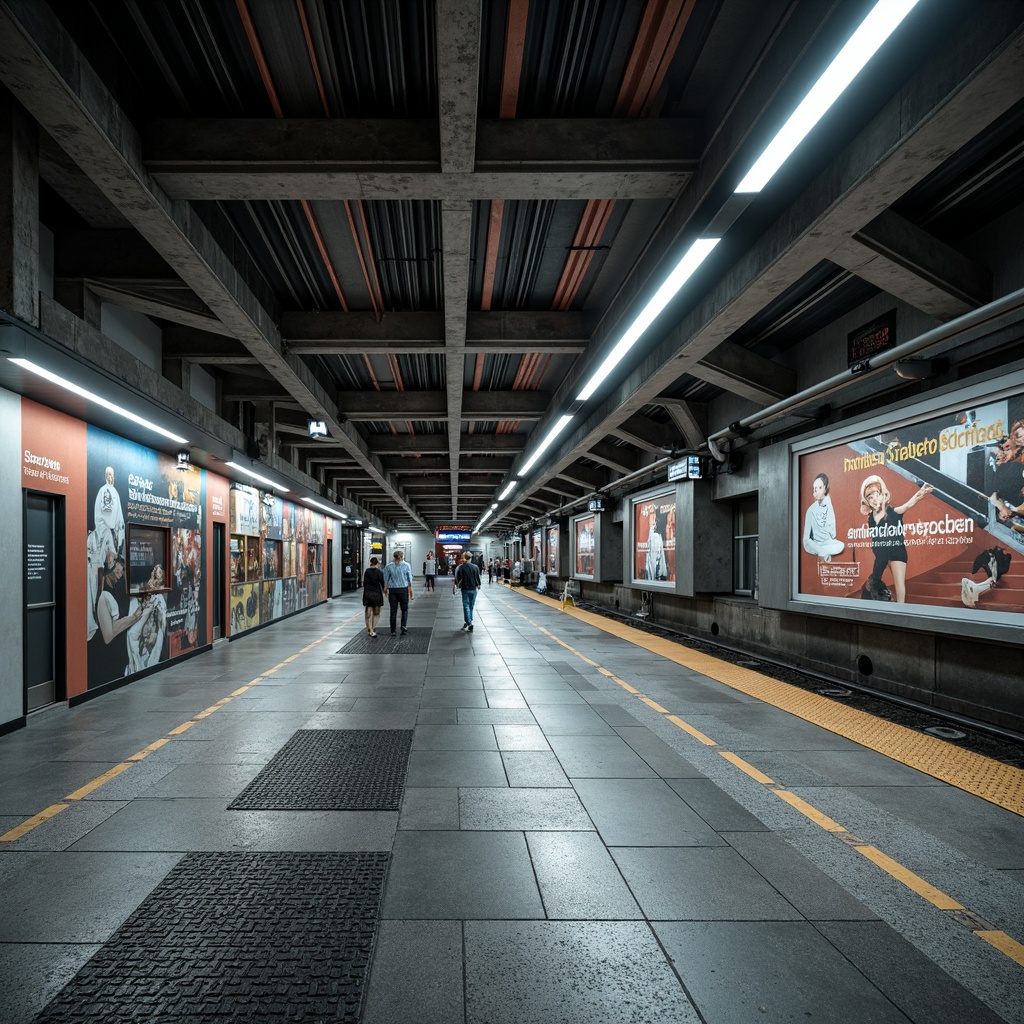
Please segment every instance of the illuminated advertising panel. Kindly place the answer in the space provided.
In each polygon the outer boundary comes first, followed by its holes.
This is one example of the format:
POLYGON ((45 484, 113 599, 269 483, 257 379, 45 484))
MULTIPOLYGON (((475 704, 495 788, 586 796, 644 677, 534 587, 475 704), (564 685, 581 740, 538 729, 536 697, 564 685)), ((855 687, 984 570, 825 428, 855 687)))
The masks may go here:
POLYGON ((796 577, 794 590, 797 598, 868 600, 886 606, 902 605, 986 618, 1024 612, 1024 392, 1019 388, 994 400, 990 397, 945 408, 796 456, 796 577))
POLYGON ((559 568, 559 529, 556 525, 547 529, 547 544, 546 571, 551 574, 557 575, 559 568))
POLYGON ((671 490, 632 502, 633 544, 633 577, 635 582, 652 582, 675 583, 676 523, 676 491, 671 490))
POLYGON ((466 526, 444 526, 435 530, 435 539, 438 544, 464 545, 468 545, 471 539, 472 533, 471 529, 466 526))
POLYGON ((575 576, 593 578, 595 561, 595 516, 589 515, 573 519, 574 561, 575 576))

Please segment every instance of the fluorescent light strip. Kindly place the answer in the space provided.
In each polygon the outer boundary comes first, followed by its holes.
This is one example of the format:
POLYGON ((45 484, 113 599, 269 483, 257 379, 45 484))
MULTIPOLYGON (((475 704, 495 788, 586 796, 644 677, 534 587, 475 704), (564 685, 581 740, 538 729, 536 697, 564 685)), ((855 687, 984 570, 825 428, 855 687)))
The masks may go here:
POLYGON ((188 444, 187 440, 83 388, 60 376, 49 371, 26 359, 20 358, 9 358, 11 362, 67 390, 158 434, 181 444, 188 444))
POLYGON ((527 474, 540 457, 573 418, 572 414, 563 414, 555 424, 527 462, 517 471, 517 476, 521 477, 527 474))
POLYGON ((761 190, 867 63, 874 54, 920 0, 879 0, 798 106, 736 188, 736 193, 757 193, 761 190))
POLYGON ((234 462, 227 462, 225 465, 235 470, 284 494, 290 493, 287 488, 278 483, 234 462))
POLYGON ((341 518, 346 518, 344 515, 318 501, 308 498, 303 498, 302 501, 307 504, 318 508, 333 516, 341 516, 341 518))
POLYGON ((508 497, 518 484, 518 480, 511 480, 499 495, 499 501, 503 500, 508 497))
POLYGON ((584 401, 590 398, 612 370, 633 346, 720 241, 720 238, 702 238, 695 241, 687 251, 662 285, 636 318, 578 395, 577 400, 584 401))

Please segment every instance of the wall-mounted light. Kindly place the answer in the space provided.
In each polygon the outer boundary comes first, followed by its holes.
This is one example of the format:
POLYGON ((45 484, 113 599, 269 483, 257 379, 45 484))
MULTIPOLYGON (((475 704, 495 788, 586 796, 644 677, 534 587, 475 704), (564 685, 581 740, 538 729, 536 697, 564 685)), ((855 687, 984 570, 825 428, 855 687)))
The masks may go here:
POLYGON ((307 419, 307 425, 308 435, 312 438, 326 438, 328 434, 326 421, 321 420, 307 419))
POLYGON ((141 426, 180 444, 187 444, 187 439, 171 432, 136 414, 131 412, 44 368, 24 358, 10 358, 10 362, 70 392, 88 400, 141 426))
POLYGON ((177 452, 177 470, 184 472, 191 470, 190 453, 188 450, 182 449, 177 452))
POLYGON ((948 365, 945 359, 908 359, 897 361, 894 365, 895 374, 904 380, 924 380, 932 378, 944 370, 948 365))

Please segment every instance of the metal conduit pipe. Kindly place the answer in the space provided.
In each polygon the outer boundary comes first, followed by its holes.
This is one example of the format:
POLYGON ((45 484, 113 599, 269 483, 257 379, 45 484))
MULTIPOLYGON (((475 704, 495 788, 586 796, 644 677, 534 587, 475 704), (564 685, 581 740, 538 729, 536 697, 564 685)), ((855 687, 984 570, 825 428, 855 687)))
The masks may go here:
POLYGON ((789 412, 840 389, 854 380, 876 372, 907 357, 921 352, 930 347, 1024 310, 1024 289, 1019 289, 978 309, 967 313, 887 351, 855 363, 847 370, 733 423, 709 436, 706 443, 716 460, 725 462, 725 457, 717 443, 741 435, 749 429, 780 418, 789 412))

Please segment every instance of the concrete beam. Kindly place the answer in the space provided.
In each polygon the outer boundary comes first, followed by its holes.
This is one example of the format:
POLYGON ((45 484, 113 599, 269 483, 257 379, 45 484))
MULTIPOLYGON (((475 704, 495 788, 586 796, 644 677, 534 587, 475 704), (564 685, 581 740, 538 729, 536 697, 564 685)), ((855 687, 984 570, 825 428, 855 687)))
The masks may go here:
MULTIPOLYGON (((281 333, 286 342, 286 351, 291 354, 334 355, 359 355, 376 352, 432 354, 445 352, 443 312, 385 312, 378 317, 370 312, 311 312, 297 311, 282 314, 281 333)), ((466 352, 503 353, 539 352, 562 354, 577 354, 585 350, 589 339, 591 318, 583 312, 468 311, 466 325, 466 352)))
POLYGON ((850 241, 837 247, 831 257, 833 262, 937 319, 946 321, 992 301, 992 279, 991 272, 891 210, 885 210, 862 229, 854 233, 850 241))
POLYGON ((697 378, 716 385, 731 393, 760 405, 771 404, 796 392, 797 375, 794 371, 731 342, 723 342, 701 359, 689 367, 689 373, 697 378))
POLYGON ((629 448, 599 441, 589 445, 584 453, 588 457, 624 475, 633 472, 638 468, 637 459, 635 451, 629 448))
POLYGON ((39 323, 39 147, 38 129, 21 105, 6 91, 0 89, 0 308, 37 327, 39 323))
POLYGON ((659 396, 656 400, 667 412, 675 424, 687 448, 698 448, 704 443, 708 435, 708 422, 707 407, 705 403, 698 403, 680 399, 659 396))
MULTIPOLYGON (((449 453, 449 438, 443 434, 414 436, 379 434, 369 438, 368 443, 375 454, 383 455, 406 454, 432 454, 449 453)), ((519 434, 461 434, 456 443, 456 448, 463 454, 505 454, 522 452, 525 444, 524 436, 519 434)), ((453 471, 449 460, 449 472, 459 472, 459 465, 453 471)))
POLYGON ((665 426, 654 422, 639 414, 635 414, 615 427, 612 433, 616 436, 643 450, 657 454, 664 454, 662 449, 672 441, 672 432, 666 432, 665 426))
POLYGON ((465 76, 479 59, 479 4, 470 0, 443 0, 469 13, 457 32, 447 31, 438 37, 441 120, 185 119, 154 121, 146 127, 143 142, 144 164, 172 198, 212 200, 374 200, 481 200, 495 197, 652 199, 675 198, 700 164, 702 130, 698 119, 607 119, 476 120, 476 83, 465 76))

